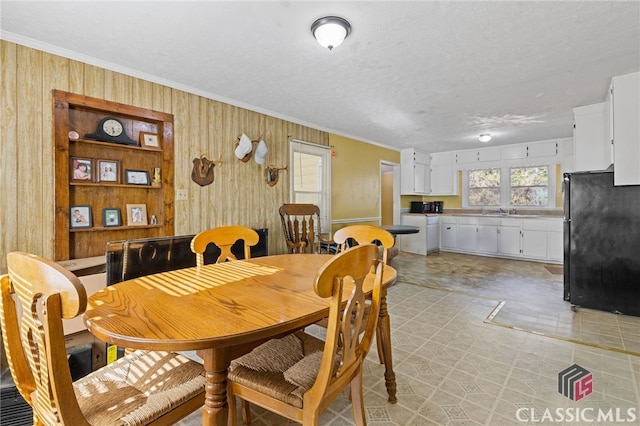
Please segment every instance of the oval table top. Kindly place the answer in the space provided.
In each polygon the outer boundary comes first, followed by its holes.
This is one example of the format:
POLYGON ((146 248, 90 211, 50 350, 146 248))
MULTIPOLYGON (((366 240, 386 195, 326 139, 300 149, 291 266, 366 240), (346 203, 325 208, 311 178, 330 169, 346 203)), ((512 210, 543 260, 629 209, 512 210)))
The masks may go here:
POLYGON ((419 233, 420 228, 416 226, 406 225, 380 225, 379 227, 387 231, 393 235, 408 234, 419 233))
MULTIPOLYGON (((135 349, 180 351, 232 346, 272 337, 316 322, 328 314, 328 299, 323 299, 314 294, 313 283, 316 272, 333 256, 324 254, 284 254, 194 267, 144 276, 106 287, 90 296, 84 316, 85 323, 92 334, 109 343, 135 349)), ((385 266, 383 279, 386 287, 396 281, 397 272, 391 267, 385 266)))

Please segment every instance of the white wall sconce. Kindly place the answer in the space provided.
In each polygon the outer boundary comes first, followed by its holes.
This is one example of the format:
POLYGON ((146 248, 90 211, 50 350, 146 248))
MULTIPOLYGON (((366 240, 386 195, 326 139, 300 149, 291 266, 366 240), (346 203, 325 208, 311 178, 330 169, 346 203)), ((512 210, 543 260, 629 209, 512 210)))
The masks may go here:
POLYGON ((342 18, 334 16, 329 16, 318 19, 311 25, 311 32, 320 45, 331 50, 341 44, 351 31, 351 27, 348 21, 342 18))

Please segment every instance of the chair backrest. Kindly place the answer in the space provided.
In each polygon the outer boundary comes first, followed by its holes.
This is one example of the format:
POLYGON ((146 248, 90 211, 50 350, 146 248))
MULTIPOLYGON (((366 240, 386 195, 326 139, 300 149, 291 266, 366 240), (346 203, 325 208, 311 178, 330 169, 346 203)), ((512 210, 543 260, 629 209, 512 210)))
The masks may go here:
POLYGON ((339 229, 334 234, 333 239, 338 245, 338 252, 343 251, 347 249, 347 243, 349 239, 353 239, 359 244, 366 244, 379 241, 383 248, 383 261, 386 265, 388 262, 388 256, 389 250, 395 245, 395 238, 387 231, 378 227, 370 225, 351 225, 339 229))
POLYGON ((204 264, 204 258, 203 254, 211 242, 220 248, 221 253, 215 263, 220 263, 229 260, 237 260, 236 256, 231 252, 232 246, 239 240, 244 240, 244 258, 248 260, 251 256, 250 251, 250 247, 256 245, 259 240, 259 236, 257 232, 250 228, 239 226, 224 226, 206 230, 199 233, 194 236, 191 242, 191 250, 196 254, 196 265, 200 266, 204 264))
POLYGON ((320 242, 319 238, 320 232, 320 211, 318 206, 311 204, 283 204, 279 210, 286 243, 290 253, 318 253, 320 242))
POLYGON ((314 293, 323 298, 330 298, 330 308, 324 349, 318 375, 314 384, 304 396, 304 405, 309 401, 321 404, 334 398, 336 393, 348 386, 367 355, 376 329, 382 294, 382 277, 384 264, 378 260, 378 247, 372 244, 364 244, 338 254, 323 266, 317 274, 314 284, 314 293), (365 299, 371 300, 369 313, 365 314, 365 299), (365 297, 365 291, 372 289, 371 298, 365 297))
POLYGON ((85 289, 77 277, 57 264, 37 256, 19 252, 12 252, 7 255, 8 275, 2 275, 0 304, 2 319, 2 338, 13 379, 22 397, 29 403, 40 420, 46 424, 87 424, 76 400, 66 353, 62 319, 71 319, 83 313, 86 309, 87 297, 85 289))

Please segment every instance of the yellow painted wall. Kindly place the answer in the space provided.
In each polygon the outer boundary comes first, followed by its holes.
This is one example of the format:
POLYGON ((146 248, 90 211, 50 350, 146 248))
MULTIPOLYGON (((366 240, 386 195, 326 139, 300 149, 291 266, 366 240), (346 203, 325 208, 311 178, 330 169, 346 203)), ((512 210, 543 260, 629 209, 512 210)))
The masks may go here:
POLYGON ((346 137, 330 134, 329 143, 335 153, 332 159, 332 221, 338 221, 347 219, 379 217, 381 213, 380 198, 381 188, 380 161, 383 160, 400 164, 400 152, 369 144, 346 137))

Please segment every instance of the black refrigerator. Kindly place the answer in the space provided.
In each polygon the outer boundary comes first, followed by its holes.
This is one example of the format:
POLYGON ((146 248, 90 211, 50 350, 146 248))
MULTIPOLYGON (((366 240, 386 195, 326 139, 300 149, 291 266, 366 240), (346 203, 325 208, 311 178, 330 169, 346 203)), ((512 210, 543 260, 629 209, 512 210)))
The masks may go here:
POLYGON ((613 186, 613 171, 564 173, 564 299, 574 305, 582 307, 636 316, 640 316, 640 186, 613 186))

